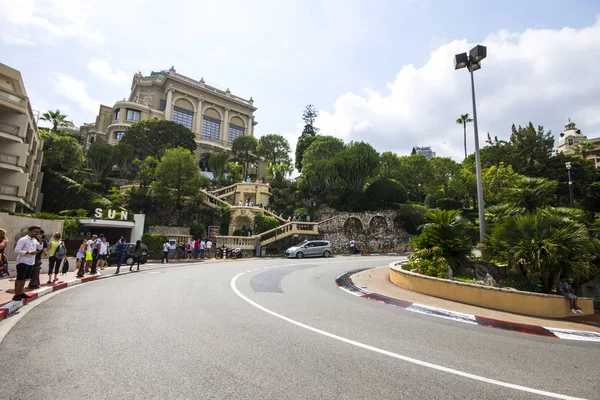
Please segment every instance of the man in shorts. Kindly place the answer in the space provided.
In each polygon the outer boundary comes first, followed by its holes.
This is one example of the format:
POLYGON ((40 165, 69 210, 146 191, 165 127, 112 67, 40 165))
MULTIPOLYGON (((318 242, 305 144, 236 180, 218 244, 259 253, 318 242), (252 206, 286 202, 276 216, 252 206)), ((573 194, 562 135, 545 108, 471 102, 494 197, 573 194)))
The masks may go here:
POLYGON ((25 284, 27 279, 30 279, 34 267, 36 255, 43 250, 43 245, 35 238, 40 236, 40 232, 41 228, 38 226, 30 226, 27 235, 18 240, 14 251, 17 256, 16 263, 17 276, 15 282, 15 294, 12 300, 19 301, 25 298, 30 298, 30 296, 24 293, 25 284))
POLYGON ((91 239, 89 239, 86 243, 85 265, 85 272, 89 272, 91 268, 93 260, 93 250, 95 242, 97 238, 97 235, 93 234, 91 239))
POLYGON ((209 239, 205 241, 206 252, 206 256, 207 258, 211 258, 212 256, 211 252, 212 250, 212 241, 213 240, 209 239))

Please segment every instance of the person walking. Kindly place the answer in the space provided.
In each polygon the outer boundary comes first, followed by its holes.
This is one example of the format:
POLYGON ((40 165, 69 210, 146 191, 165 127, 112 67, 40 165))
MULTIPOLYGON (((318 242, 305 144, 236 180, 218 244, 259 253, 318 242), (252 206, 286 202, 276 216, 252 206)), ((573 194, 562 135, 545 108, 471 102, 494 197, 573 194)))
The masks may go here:
POLYGON ((170 244, 168 240, 163 244, 163 257, 161 261, 161 263, 168 263, 168 256, 170 248, 170 244))
POLYGON ((34 267, 36 255, 43 250, 43 244, 35 238, 40 237, 40 232, 41 228, 38 226, 29 226, 27 235, 18 240, 16 245, 14 251, 17 256, 16 263, 17 276, 15 282, 15 294, 13 298, 14 301, 19 301, 25 298, 30 298, 30 296, 24 293, 25 284, 27 279, 30 279, 34 267))
POLYGON ((8 262, 7 258, 5 254, 5 249, 9 241, 6 235, 6 231, 0 228, 0 277, 10 276, 8 268, 8 262))
POLYGON ((98 257, 98 268, 99 268, 104 271, 104 267, 107 259, 110 254, 109 248, 110 244, 107 241, 105 236, 101 234, 101 239, 99 244, 98 257))
POLYGON ((92 275, 96 275, 97 273, 97 266, 99 258, 100 245, 102 240, 103 237, 104 239, 104 234, 100 234, 100 237, 96 238, 92 245, 92 260, 90 274, 92 275))
POLYGON ((204 238, 202 238, 202 240, 200 242, 200 256, 203 260, 204 259, 205 251, 206 246, 204 238))
POLYGON ((197 237, 194 242, 194 252, 193 257, 194 259, 198 259, 198 255, 200 250, 200 241, 197 237))
POLYGON ((85 272, 90 272, 93 260, 93 252, 94 244, 97 238, 96 234, 92 235, 91 239, 87 240, 86 244, 85 263, 85 272))
POLYGON ((61 236, 62 237, 60 232, 56 232, 52 237, 52 239, 49 244, 47 251, 49 257, 48 278, 47 284, 51 284, 58 281, 58 273, 63 259, 65 255, 61 251, 60 258, 57 257, 57 253, 61 246, 61 244, 64 248, 64 244, 61 240, 61 236), (54 271, 54 280, 50 279, 52 278, 53 269, 54 271))
POLYGON ((117 253, 117 269, 115 273, 117 275, 120 271, 121 264, 125 261, 127 254, 128 246, 125 241, 125 239, 122 235, 121 237, 117 244, 115 250, 116 255, 117 253))
POLYGON ((78 272, 77 273, 76 277, 81 279, 84 275, 85 266, 86 260, 85 262, 87 244, 86 240, 83 240, 80 246, 76 255, 76 268, 78 272))
POLYGON ((139 271, 142 255, 141 240, 137 240, 134 249, 131 254, 133 258, 133 262, 131 266, 130 267, 130 271, 133 271, 133 263, 134 265, 137 261, 137 271, 139 271))

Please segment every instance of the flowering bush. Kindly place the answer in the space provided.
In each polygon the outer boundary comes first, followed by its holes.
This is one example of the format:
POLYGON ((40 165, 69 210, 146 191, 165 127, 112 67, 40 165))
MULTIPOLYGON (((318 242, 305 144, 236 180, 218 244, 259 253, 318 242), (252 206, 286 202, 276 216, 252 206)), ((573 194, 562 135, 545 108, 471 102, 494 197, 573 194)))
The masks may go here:
POLYGON ((447 278, 450 268, 448 262, 442 255, 442 249, 438 247, 434 247, 430 249, 422 249, 410 255, 409 260, 410 269, 417 269, 418 273, 429 276, 441 278, 447 278))

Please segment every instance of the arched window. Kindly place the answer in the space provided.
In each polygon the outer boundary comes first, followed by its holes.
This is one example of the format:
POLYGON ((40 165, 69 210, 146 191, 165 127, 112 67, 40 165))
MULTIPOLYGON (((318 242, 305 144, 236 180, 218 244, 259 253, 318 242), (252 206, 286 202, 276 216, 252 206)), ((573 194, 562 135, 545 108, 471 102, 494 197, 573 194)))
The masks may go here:
POLYGON ((206 139, 215 140, 219 141, 220 137, 220 125, 221 121, 219 113, 213 108, 209 108, 204 111, 202 126, 202 138, 206 139))
POLYGON ((229 125, 228 134, 228 141, 230 146, 236 138, 245 135, 245 125, 242 119, 236 116, 234 116, 230 121, 229 125))

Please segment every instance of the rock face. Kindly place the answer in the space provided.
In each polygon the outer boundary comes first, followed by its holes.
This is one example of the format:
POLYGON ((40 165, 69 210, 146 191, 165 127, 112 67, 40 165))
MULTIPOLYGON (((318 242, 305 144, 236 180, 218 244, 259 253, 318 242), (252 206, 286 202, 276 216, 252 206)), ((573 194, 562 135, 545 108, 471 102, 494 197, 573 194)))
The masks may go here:
MULTIPOLYGON (((485 282, 488 275, 496 282, 500 281, 506 277, 506 268, 502 267, 503 268, 499 267, 492 263, 484 260, 477 260, 471 268, 465 268, 461 271, 461 275, 465 275, 476 279, 485 282)), ((498 286, 495 283, 494 286, 498 286)))
POLYGON ((395 211, 387 211, 356 213, 334 212, 328 209, 329 219, 322 218, 327 215, 322 215, 320 220, 324 222, 319 225, 320 239, 329 240, 333 242, 335 254, 348 253, 350 240, 355 240, 359 249, 364 253, 405 252, 410 235, 400 227, 401 223, 397 218, 395 211))

